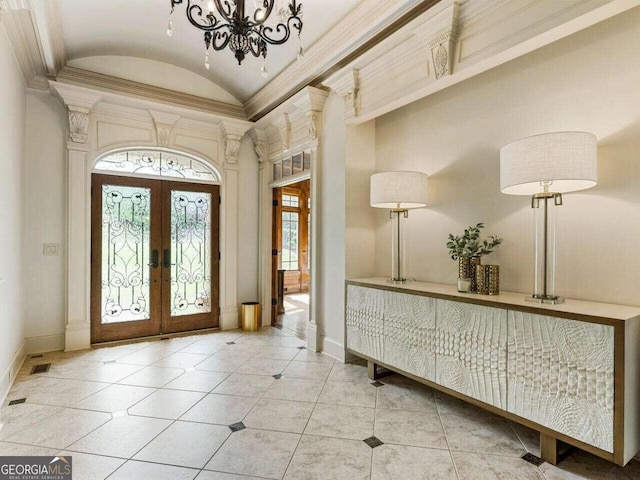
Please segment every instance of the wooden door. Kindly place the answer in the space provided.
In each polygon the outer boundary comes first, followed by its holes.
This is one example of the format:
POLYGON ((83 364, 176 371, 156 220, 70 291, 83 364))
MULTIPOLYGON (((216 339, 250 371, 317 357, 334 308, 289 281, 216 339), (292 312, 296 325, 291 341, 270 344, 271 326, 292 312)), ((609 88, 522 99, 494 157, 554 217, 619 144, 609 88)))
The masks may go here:
POLYGON ((91 322, 92 343, 118 340, 219 326, 219 247, 219 186, 94 174, 92 180, 91 322))
POLYGON ((162 333, 168 333, 215 327, 219 325, 219 207, 220 201, 219 186, 197 184, 182 182, 163 182, 162 241, 162 333))

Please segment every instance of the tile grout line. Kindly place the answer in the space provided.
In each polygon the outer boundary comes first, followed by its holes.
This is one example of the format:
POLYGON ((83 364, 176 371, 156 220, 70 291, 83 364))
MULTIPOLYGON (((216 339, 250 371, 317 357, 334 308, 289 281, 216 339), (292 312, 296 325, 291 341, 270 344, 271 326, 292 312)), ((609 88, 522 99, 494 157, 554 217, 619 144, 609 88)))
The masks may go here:
POLYGON ((432 392, 433 397, 436 408, 436 412, 441 425, 449 453, 454 469, 457 478, 460 480, 460 476, 458 470, 449 442, 448 437, 440 412, 439 404, 436 395, 432 392))
MULTIPOLYGON (((215 456, 222 448, 227 442, 235 432, 231 432, 215 451, 209 458, 205 463, 201 471, 204 471, 207 465, 212 461, 215 456)), ((213 390, 233 375, 237 373, 240 368, 250 361, 257 359, 254 355, 253 357, 248 357, 247 360, 237 367, 235 371, 230 373, 227 377, 214 387, 211 390, 207 395, 213 394, 213 390)), ((274 380, 268 388, 263 392, 261 396, 257 397, 258 399, 251 409, 244 416, 241 421, 244 425, 244 420, 251 414, 261 400, 265 398, 264 396, 273 383, 278 380, 274 380)), ((284 371, 298 354, 297 354, 290 360, 288 360, 286 366, 281 370, 284 371)), ((265 346, 271 347, 274 345, 257 345, 265 348, 265 346)), ((248 334, 242 334, 238 339, 238 340, 247 335, 248 334)), ((232 396, 241 396, 245 397, 247 395, 236 395, 226 394, 232 396)), ((266 375, 253 375, 256 376, 268 376, 266 375)), ((267 357, 261 360, 269 360, 267 357)), ((288 433, 286 432, 278 432, 281 433, 288 433)), ((188 412, 185 412, 184 416, 188 412)), ((204 398, 202 399, 206 398, 206 394, 204 398)), ((192 409, 195 405, 191 407, 192 409)), ((301 440, 299 438, 298 442, 301 440)), ((226 471, 222 473, 227 473, 226 471)))
MULTIPOLYGON (((132 456, 127 458, 107 456, 93 453, 70 450, 69 447, 87 436, 108 423, 114 419, 113 412, 105 412, 97 410, 92 410, 79 408, 75 408, 76 405, 112 386, 116 385, 123 386, 131 386, 143 388, 150 388, 154 390, 144 397, 140 399, 133 404, 127 407, 127 415, 145 418, 153 418, 158 419, 158 417, 154 417, 137 415, 129 415, 128 410, 154 394, 161 390, 170 391, 175 390, 165 388, 168 384, 187 373, 186 369, 182 369, 182 373, 175 378, 170 380, 163 384, 158 387, 154 386, 150 387, 147 385, 129 385, 117 383, 141 371, 150 366, 154 366, 154 364, 175 353, 179 353, 182 349, 179 349, 159 359, 155 362, 149 365, 139 365, 141 368, 134 372, 129 375, 127 375, 116 381, 112 382, 99 382, 105 384, 104 388, 92 393, 89 395, 80 399, 71 406, 55 406, 44 404, 43 405, 49 406, 53 408, 58 407, 61 409, 80 410, 89 412, 111 414, 111 419, 100 425, 86 434, 72 442, 63 449, 58 451, 73 451, 87 455, 100 456, 112 458, 116 458, 120 460, 123 460, 123 464, 114 471, 109 476, 116 472, 125 464, 129 461, 139 461, 134 459, 135 455, 136 455, 145 448, 159 436, 182 418, 186 412, 182 414, 182 415, 175 419, 168 419, 164 418, 161 420, 171 420, 171 422, 161 431, 141 448, 135 452, 132 456)), ((215 372, 218 373, 223 373, 227 374, 227 376, 210 389, 208 392, 197 391, 197 393, 203 393, 203 396, 194 406, 198 403, 208 395, 212 393, 215 388, 236 372, 242 365, 241 365, 236 368, 236 371, 230 373, 228 372, 215 372)), ((195 367, 213 357, 217 352, 213 352, 215 353, 209 355, 205 358, 204 358, 193 367, 195 367)), ((295 359, 300 353, 296 353, 287 363, 283 370, 284 371, 295 359)), ((150 347, 151 345, 146 346, 135 351, 124 354, 123 357, 117 357, 122 358, 133 353, 138 352, 150 347)), ((64 378, 64 380, 71 380, 81 382, 91 382, 91 380, 79 379, 74 379, 64 378)), ((320 393, 322 392, 327 382, 329 374, 323 381, 320 393)), ((253 346, 266 347, 277 347, 272 345, 259 345, 249 344, 253 346)), ((199 470, 198 475, 203 471, 203 468, 199 469, 192 467, 182 467, 184 468, 188 468, 196 470, 199 470)), ((226 441, 226 439, 214 453, 211 458, 213 457, 226 441)), ((263 399, 266 394, 267 389, 258 399, 263 399)), ((96 360, 95 363, 104 365, 105 362, 96 360)), ((246 362, 242 363, 245 364, 252 359, 252 357, 248 357, 246 362)), ((336 363, 334 361, 331 365, 331 371, 336 363)), ((175 389, 176 391, 187 391, 191 392, 191 390, 185 390, 175 389)), ((149 463, 157 463, 161 465, 169 465, 156 462, 146 462, 149 463)), ((187 348, 196 342, 193 342, 183 348, 187 348)), ((303 363, 311 363, 315 364, 315 362, 300 362, 303 363)), ((254 405, 249 413, 251 413, 255 407, 254 405)), ((302 434, 301 434, 297 444, 299 444, 302 434)), ((55 450, 55 447, 45 447, 55 450)), ((40 421, 47 420, 48 416, 40 421)), ((31 446, 38 447, 40 446, 34 445, 28 445, 31 446)), ((315 405, 319 404, 318 403, 316 398, 316 400, 315 405)), ((294 348, 292 347, 283 347, 286 348, 294 348)), ((187 411, 191 410, 192 406, 187 411)), ((156 367, 159 368, 165 368, 163 367, 156 367)), ((309 401, 304 403, 310 403, 309 401)), ((54 378, 52 377, 46 377, 49 378, 54 378)), ((296 377, 290 377, 293 378, 298 378, 296 377)), ((14 443, 12 442, 6 442, 9 443, 14 443)), ((320 395, 319 393, 318 399, 320 395)), ((244 418, 246 418, 247 414, 244 418)), ((296 448, 297 451, 297 445, 296 448)), ((295 449, 294 452, 295 455, 295 449)))
MULTIPOLYGON (((297 443, 295 447, 283 474, 282 479, 284 479, 291 466, 293 459, 295 456, 311 418, 318 404, 318 401, 323 392, 327 382, 335 365, 335 362, 331 368, 328 375, 323 382, 322 386, 314 404, 314 406, 300 435, 297 443)), ((298 354, 297 353, 296 358, 298 354)))

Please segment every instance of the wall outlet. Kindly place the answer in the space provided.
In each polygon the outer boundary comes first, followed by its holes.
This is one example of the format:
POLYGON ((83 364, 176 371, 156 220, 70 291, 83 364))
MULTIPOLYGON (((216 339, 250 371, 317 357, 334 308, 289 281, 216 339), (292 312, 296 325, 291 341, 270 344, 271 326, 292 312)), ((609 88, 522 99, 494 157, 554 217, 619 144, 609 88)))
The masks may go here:
POLYGON ((59 254, 59 245, 55 243, 46 243, 44 244, 43 245, 43 255, 56 256, 59 254))

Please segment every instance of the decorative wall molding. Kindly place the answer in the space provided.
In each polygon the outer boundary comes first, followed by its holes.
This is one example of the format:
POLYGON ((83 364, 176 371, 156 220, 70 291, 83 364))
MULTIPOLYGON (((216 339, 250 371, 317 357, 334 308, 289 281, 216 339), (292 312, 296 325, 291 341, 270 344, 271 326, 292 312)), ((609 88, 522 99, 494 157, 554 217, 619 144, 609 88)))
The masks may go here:
POLYGON ((306 51, 304 60, 294 62, 244 104, 248 118, 254 120, 260 118, 284 100, 321 77, 325 76, 337 65, 349 62, 352 56, 356 56, 380 41, 411 18, 426 10, 438 1, 436 0, 406 0, 401 2, 396 0, 364 0, 306 51))
POLYGON ((327 80, 323 83, 330 88, 343 98, 345 105, 345 118, 357 117, 359 108, 359 91, 360 87, 359 76, 359 71, 356 67, 351 69, 346 69, 327 80))
POLYGON ((437 4, 393 33, 322 82, 345 99, 345 114, 347 123, 362 123, 418 100, 575 33, 639 5, 637 0, 566 0, 562 2, 520 2, 516 0, 502 0, 495 2, 480 0, 441 0, 437 4))
POLYGON ((191 110, 195 110, 227 117, 242 119, 246 118, 243 107, 205 98, 123 79, 72 67, 65 66, 55 79, 59 82, 88 87, 104 92, 120 94, 132 97, 186 108, 191 110))
POLYGON ((268 158, 272 161, 277 161, 285 155, 294 155, 303 150, 316 147, 321 136, 322 124, 322 112, 329 93, 327 90, 311 87, 308 86, 270 112, 256 123, 256 129, 262 129, 266 134, 266 141, 268 145, 268 158))
POLYGON ((310 111, 312 112, 307 113, 309 138, 312 140, 317 140, 319 136, 319 131, 321 128, 321 113, 314 111, 310 111))
POLYGON ((50 1, 12 0, 0 0, 0 19, 3 23, 26 84, 30 87, 44 90, 48 89, 47 78, 55 75, 65 62, 64 45, 57 2, 50 1))
POLYGON ((64 66, 66 62, 66 58, 59 6, 58 1, 33 1, 31 7, 33 22, 35 26, 35 33, 38 38, 38 44, 40 48, 41 57, 48 77, 54 77, 64 66))
POLYGON ((73 106, 68 106, 69 126, 69 136, 72 142, 79 143, 87 143, 88 137, 89 114, 90 110, 86 108, 73 106))
POLYGON ((272 119, 271 124, 273 126, 276 128, 279 134, 281 144, 280 149, 285 152, 289 151, 291 147, 292 134, 291 129, 291 124, 288 113, 282 113, 272 119))
POLYGON ((92 110, 95 105, 102 99, 102 95, 90 89, 66 85, 58 82, 50 81, 49 83, 53 91, 66 106, 72 105, 77 107, 81 107, 85 109, 92 110))
POLYGON ((224 152, 226 163, 230 165, 236 165, 239 157, 242 137, 252 127, 252 123, 225 119, 220 122, 221 127, 224 140, 224 152))
POLYGON ((0 13, 3 25, 26 85, 34 87, 41 85, 46 73, 37 46, 37 39, 35 31, 32 24, 30 12, 22 8, 18 9, 14 9, 10 2, 5 4, 6 9, 4 13, 0 13))
POLYGON ((254 150, 258 158, 259 166, 260 169, 263 169, 266 163, 267 157, 267 135, 265 130, 255 127, 250 129, 248 133, 254 145, 254 150))
POLYGON ((453 60, 457 35, 457 26, 459 11, 459 5, 456 0, 445 12, 445 14, 441 16, 446 23, 443 29, 429 40, 429 47, 431 51, 431 59, 433 63, 435 77, 438 79, 447 75, 451 75, 453 66, 453 60))
POLYGON ((234 135, 225 135, 224 139, 225 151, 225 159, 228 164, 236 165, 238 161, 241 143, 241 137, 234 135))
POLYGON ((72 144, 86 144, 88 140, 89 115, 92 108, 100 101, 101 97, 90 91, 83 89, 71 88, 54 82, 50 82, 51 87, 67 108, 69 121, 69 139, 72 144))
POLYGON ((156 129, 156 134, 158 145, 162 147, 168 147, 170 143, 173 127, 176 122, 180 119, 179 115, 170 114, 153 110, 149 110, 149 114, 152 116, 156 129))

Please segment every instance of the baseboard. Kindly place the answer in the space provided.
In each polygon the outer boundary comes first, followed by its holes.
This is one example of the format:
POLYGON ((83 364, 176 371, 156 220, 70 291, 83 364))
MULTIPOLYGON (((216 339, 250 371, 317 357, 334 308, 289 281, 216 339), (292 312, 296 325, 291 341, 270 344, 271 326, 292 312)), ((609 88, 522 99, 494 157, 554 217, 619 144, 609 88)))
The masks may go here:
POLYGON ((219 324, 221 330, 230 330, 239 328, 239 311, 237 307, 227 307, 221 309, 220 319, 219 324))
POLYGON ((16 351, 8 368, 2 373, 2 377, 0 379, 0 405, 4 405, 5 400, 11 388, 13 382, 22 365, 26 356, 25 340, 23 340, 16 351))
POLYGON ((87 349, 91 347, 91 330, 89 322, 82 321, 68 322, 65 330, 64 349, 67 352, 87 349))
POLYGON ((65 346, 65 334, 56 334, 54 335, 49 335, 29 337, 25 338, 26 348, 26 353, 29 354, 41 353, 64 350, 65 346))
POLYGON ((345 346, 335 341, 324 336, 321 336, 320 339, 319 351, 339 361, 345 363, 348 359, 346 353, 345 346))
POLYGON ((307 329, 307 349, 308 349, 314 352, 319 352, 318 346, 317 337, 317 324, 314 322, 308 322, 307 329))

